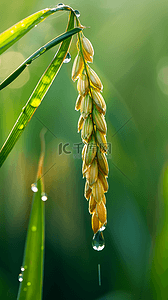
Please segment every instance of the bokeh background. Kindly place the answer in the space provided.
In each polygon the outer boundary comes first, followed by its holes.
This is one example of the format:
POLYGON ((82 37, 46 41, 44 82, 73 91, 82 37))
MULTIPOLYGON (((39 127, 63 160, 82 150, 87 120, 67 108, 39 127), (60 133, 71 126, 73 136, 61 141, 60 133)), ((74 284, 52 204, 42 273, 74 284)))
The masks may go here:
MULTIPOLYGON (((104 233, 106 245, 103 251, 97 252, 91 247, 92 233, 88 204, 83 195, 84 187, 81 171, 82 161, 73 148, 74 143, 81 143, 80 134, 76 133, 79 113, 74 110, 77 93, 76 84, 71 81, 71 71, 76 52, 75 37, 70 51, 72 58, 70 63, 64 64, 51 88, 2 167, 0 174, 0 299, 16 299, 19 284, 18 276, 22 262, 27 227, 31 209, 32 193, 30 187, 36 177, 40 146, 39 134, 44 125, 49 129, 46 135, 46 155, 44 163, 45 187, 48 198, 46 205, 46 243, 43 299, 79 299, 148 300, 168 300, 168 209, 167 205, 168 195, 167 180, 168 154, 168 2, 164 0, 96 0, 70 0, 67 4, 80 11, 82 24, 86 26, 84 33, 94 46, 95 52, 93 67, 100 77, 104 86, 103 95, 107 104, 106 118, 108 126, 107 139, 112 145, 112 154, 108 156, 110 171, 108 180, 110 189, 107 194, 108 226, 104 233), (72 153, 59 155, 58 150, 59 143, 69 143, 67 149, 72 153), (98 264, 100 264, 102 285, 98 285, 98 264)), ((2 145, 43 72, 55 54, 56 47, 38 59, 13 83, 0 92, 0 141, 2 145)), ((65 30, 68 16, 68 12, 59 12, 44 21, 31 31, 4 54, 0 56, 0 81, 7 77, 20 63, 41 46, 65 30)), ((47 7, 54 7, 57 3, 52 0, 7 1, 1 0, 0 5, 0 31, 2 32, 30 14, 47 7)))

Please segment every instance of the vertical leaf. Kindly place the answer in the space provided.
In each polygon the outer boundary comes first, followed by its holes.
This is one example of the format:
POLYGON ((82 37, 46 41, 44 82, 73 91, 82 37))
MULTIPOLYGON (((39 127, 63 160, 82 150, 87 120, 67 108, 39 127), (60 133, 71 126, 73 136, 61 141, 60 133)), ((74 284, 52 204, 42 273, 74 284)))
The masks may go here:
POLYGON ((21 269, 21 273, 22 272, 19 276, 20 285, 17 300, 41 300, 42 298, 43 275, 44 253, 44 243, 45 221, 45 206, 44 208, 45 203, 40 199, 44 191, 44 186, 43 182, 42 173, 43 164, 45 147, 44 140, 44 136, 45 132, 41 131, 41 155, 39 161, 37 176, 37 187, 38 191, 34 193, 31 212, 28 229, 23 262, 21 269))

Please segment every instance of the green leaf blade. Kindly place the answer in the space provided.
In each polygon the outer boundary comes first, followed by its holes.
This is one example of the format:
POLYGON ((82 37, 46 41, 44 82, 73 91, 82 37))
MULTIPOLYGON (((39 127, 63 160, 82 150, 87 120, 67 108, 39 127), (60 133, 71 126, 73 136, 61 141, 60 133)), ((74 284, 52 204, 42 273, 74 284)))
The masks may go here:
POLYGON ((58 44, 74 34, 75 34, 81 31, 81 30, 82 29, 77 27, 62 34, 49 42, 43 46, 39 49, 22 63, 19 67, 2 82, 0 84, 0 90, 1 90, 7 86, 13 81, 23 72, 26 67, 32 63, 36 58, 41 56, 42 55, 47 51, 58 44))
POLYGON ((45 9, 40 11, 33 14, 17 23, 2 33, 0 35, 0 54, 1 54, 5 51, 17 41, 22 37, 36 25, 44 20, 50 15, 54 13, 55 12, 51 9, 47 8, 45 9))
POLYGON ((22 278, 23 280, 20 284, 17 300, 33 300, 31 299, 41 300, 42 298, 43 275, 44 253, 44 243, 45 213, 45 206, 44 208, 45 203, 41 199, 41 195, 43 187, 42 186, 42 181, 41 179, 37 181, 37 186, 38 190, 37 193, 34 193, 31 212, 26 242, 24 257, 23 263, 22 265, 25 270, 22 272, 23 276, 22 278))
MULTIPOLYGON (((25 106, 22 110, 22 112, 17 120, 10 133, 4 144, 1 149, 0 154, 0 168, 4 162, 9 154, 28 123, 38 107, 41 103, 44 97, 58 73, 62 65, 70 46, 71 41, 72 37, 72 33, 71 36, 64 40, 60 46, 58 51, 56 55, 42 76, 33 92, 25 106)), ((74 15, 71 11, 70 14, 67 30, 70 34, 70 30, 74 28, 74 15)))

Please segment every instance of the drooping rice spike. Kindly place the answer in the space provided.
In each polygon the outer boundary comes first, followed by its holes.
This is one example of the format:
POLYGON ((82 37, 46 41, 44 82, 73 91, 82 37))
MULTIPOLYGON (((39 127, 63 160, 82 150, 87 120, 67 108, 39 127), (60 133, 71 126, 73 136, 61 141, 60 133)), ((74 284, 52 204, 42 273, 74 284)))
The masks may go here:
POLYGON ((106 137, 107 127, 104 115, 106 112, 106 105, 101 92, 103 88, 102 82, 96 73, 88 64, 88 62, 93 62, 94 49, 91 43, 83 34, 79 34, 78 37, 77 47, 79 52, 73 64, 72 79, 75 80, 78 78, 77 89, 79 93, 76 103, 75 109, 80 111, 81 115, 78 122, 78 133, 81 129, 81 135, 82 139, 85 144, 82 151, 82 158, 83 162, 82 167, 82 171, 83 175, 86 179, 84 196, 89 202, 89 211, 92 216, 92 227, 94 234, 105 229, 105 226, 107 222, 106 201, 105 193, 107 192, 108 188, 107 176, 109 171, 107 159, 105 154, 107 151, 107 142, 106 137), (81 55, 83 60, 83 65, 81 61, 81 55), (82 65, 83 71, 81 68, 82 65))

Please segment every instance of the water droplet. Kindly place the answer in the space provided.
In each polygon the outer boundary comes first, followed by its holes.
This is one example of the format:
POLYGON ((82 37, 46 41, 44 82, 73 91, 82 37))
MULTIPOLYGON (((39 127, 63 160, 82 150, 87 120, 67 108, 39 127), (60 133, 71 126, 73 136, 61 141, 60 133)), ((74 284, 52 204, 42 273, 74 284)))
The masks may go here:
POLYGON ((19 283, 20 282, 24 281, 23 280, 23 274, 21 272, 18 276, 19 283))
POLYGON ((103 233, 99 231, 93 236, 92 246, 94 250, 100 251, 104 249, 105 245, 105 241, 103 235, 103 233))
POLYGON ((106 226, 104 225, 98 230, 100 231, 104 231, 106 228, 106 226))
POLYGON ((37 231, 37 227, 36 226, 32 226, 31 229, 33 232, 37 231))
POLYGON ((21 130, 24 128, 24 125, 22 124, 18 126, 18 129, 21 130))
POLYGON ((41 199, 42 201, 46 201, 48 199, 47 194, 43 192, 41 195, 41 199))
POLYGON ((27 286, 31 286, 31 282, 27 282, 27 286))
POLYGON ((21 271, 24 272, 25 270, 25 269, 22 265, 21 267, 21 271))
POLYGON ((65 4, 62 3, 58 3, 57 6, 61 6, 65 4))
POLYGON ((31 100, 30 105, 33 107, 38 107, 40 105, 41 101, 41 99, 37 98, 35 98, 31 100))
POLYGON ((27 269, 27 265, 24 266, 25 270, 27 269))
POLYGON ((69 63, 71 59, 71 56, 69 52, 68 52, 65 59, 64 58, 64 63, 69 63))
POLYGON ((80 16, 80 12, 78 10, 74 10, 75 13, 77 18, 81 17, 80 16))
POLYGON ((31 185, 31 190, 36 193, 38 191, 37 184, 38 183, 34 183, 32 184, 31 185))
POLYGON ((27 290, 26 286, 23 290, 23 291, 27 291, 27 290))
POLYGON ((37 27, 37 25, 34 26, 37 27))
POLYGON ((43 48, 43 46, 40 52, 40 54, 44 53, 46 51, 46 47, 43 48))

